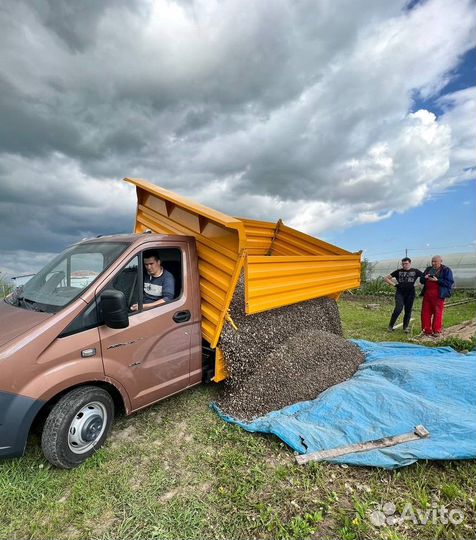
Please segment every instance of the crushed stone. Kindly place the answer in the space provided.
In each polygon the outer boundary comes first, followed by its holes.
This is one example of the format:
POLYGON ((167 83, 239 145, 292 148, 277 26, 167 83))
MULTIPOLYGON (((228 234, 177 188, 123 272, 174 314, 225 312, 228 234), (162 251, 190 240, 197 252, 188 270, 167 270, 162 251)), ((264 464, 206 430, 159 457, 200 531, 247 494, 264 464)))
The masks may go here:
POLYGON ((244 295, 244 284, 242 278, 237 286, 230 309, 231 316, 238 328, 237 332, 228 324, 224 326, 219 345, 225 356, 230 377, 225 382, 217 401, 222 412, 241 420, 249 420, 299 401, 313 399, 329 387, 344 381, 353 375, 364 358, 359 348, 342 337, 342 327, 336 302, 328 298, 319 298, 253 315, 245 316, 244 295))

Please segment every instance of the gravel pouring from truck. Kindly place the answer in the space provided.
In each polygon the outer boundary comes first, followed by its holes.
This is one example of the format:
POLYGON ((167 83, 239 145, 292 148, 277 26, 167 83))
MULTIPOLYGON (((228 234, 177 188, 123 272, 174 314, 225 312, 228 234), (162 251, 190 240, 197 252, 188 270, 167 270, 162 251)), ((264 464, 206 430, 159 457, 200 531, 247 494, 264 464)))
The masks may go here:
POLYGON ((141 180, 125 179, 136 186, 138 203, 134 234, 103 237, 87 240, 70 247, 50 262, 23 287, 0 304, 0 457, 15 457, 23 454, 30 429, 35 419, 43 418, 42 449, 48 460, 57 467, 70 468, 80 464, 102 445, 109 433, 115 410, 122 409, 128 414, 201 383, 203 379, 221 380, 226 377, 226 360, 216 347, 224 324, 231 321, 228 310, 240 274, 244 271, 246 312, 251 314, 321 296, 337 297, 342 291, 360 285, 360 254, 353 254, 287 227, 280 220, 277 224, 232 218, 141 180), (150 310, 143 310, 143 253, 152 249, 156 251, 164 267, 175 276, 175 295, 171 302, 150 310), (139 310, 132 312, 129 307, 139 303, 139 310))

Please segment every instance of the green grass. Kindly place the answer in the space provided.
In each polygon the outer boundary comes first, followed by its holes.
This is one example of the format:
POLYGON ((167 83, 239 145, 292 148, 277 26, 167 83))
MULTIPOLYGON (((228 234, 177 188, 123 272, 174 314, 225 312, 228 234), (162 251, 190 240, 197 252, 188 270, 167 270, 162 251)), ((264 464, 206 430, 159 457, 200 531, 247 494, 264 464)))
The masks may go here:
MULTIPOLYGON (((87 538, 112 539, 258 538, 269 539, 340 538, 344 539, 399 538, 464 538, 472 536, 475 525, 475 486, 476 468, 474 462, 423 462, 395 471, 350 467, 320 463, 298 466, 290 449, 274 437, 247 433, 220 420, 208 407, 218 391, 216 386, 208 385, 173 397, 136 415, 117 419, 110 442, 86 463, 72 472, 52 469, 41 455, 37 439, 32 438, 24 458, 0 462, 0 538, 83 539, 87 538), (400 513, 408 502, 422 511, 436 504, 464 511, 465 520, 459 525, 439 524, 415 525, 411 523, 376 528, 370 520, 370 513, 386 502, 393 502, 400 513)), ((392 299, 385 301, 380 298, 339 301, 346 336, 374 340, 404 340, 408 337, 402 332, 387 334, 386 329, 393 304, 392 299), (381 303, 378 310, 369 310, 362 307, 367 303, 381 303)), ((445 315, 445 325, 458 323, 475 316, 473 302, 448 309, 445 315)))
MULTIPOLYGON (((413 309, 413 320, 411 324, 411 333, 406 335, 401 327, 390 334, 387 330, 389 321, 394 308, 394 296, 363 297, 358 295, 346 295, 346 299, 339 302, 339 307, 346 338, 363 339, 374 341, 397 341, 406 342, 412 339, 421 332, 420 316, 422 299, 417 295, 413 309), (378 305, 377 309, 367 309, 368 304, 378 305)), ((474 318, 475 314, 475 299, 464 293, 458 293, 447 300, 447 304, 455 303, 464 300, 471 300, 467 303, 461 304, 446 308, 444 314, 444 327, 446 328, 474 318)), ((397 325, 403 321, 403 312, 397 321, 397 325)))
POLYGON ((8 280, 3 276, 1 272, 0 273, 0 299, 2 299, 6 296, 13 290, 13 286, 10 280, 8 280))

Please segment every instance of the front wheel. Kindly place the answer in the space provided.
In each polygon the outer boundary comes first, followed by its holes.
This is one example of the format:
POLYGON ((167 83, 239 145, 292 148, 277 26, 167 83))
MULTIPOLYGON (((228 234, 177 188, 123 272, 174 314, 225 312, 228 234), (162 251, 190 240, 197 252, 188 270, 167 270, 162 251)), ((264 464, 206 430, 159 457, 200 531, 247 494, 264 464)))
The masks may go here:
POLYGON ((59 468, 70 469, 79 465, 92 455, 105 441, 110 431, 114 414, 114 406, 112 398, 106 390, 93 386, 85 386, 76 388, 65 395, 59 400, 48 415, 42 433, 41 444, 44 455, 49 462, 59 468))

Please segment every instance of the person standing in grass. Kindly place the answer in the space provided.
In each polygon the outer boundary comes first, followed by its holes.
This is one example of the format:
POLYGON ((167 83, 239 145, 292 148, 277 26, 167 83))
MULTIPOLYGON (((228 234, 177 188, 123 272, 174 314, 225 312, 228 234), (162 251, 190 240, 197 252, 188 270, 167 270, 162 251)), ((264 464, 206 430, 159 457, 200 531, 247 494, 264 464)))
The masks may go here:
POLYGON ((430 266, 426 268, 419 281, 425 285, 422 292, 423 300, 421 314, 421 320, 422 330, 425 335, 430 335, 437 338, 441 336, 443 321, 443 316, 445 299, 450 296, 454 282, 452 271, 450 268, 443 265, 441 256, 437 255, 432 257, 430 266))
POLYGON ((402 268, 396 270, 384 278, 389 285, 396 288, 395 299, 395 307, 390 319, 388 330, 393 332, 395 323, 404 308, 403 329, 406 333, 409 331, 409 326, 415 295, 415 283, 418 278, 422 279, 423 273, 419 270, 411 267, 411 258, 405 257, 401 260, 402 268))

